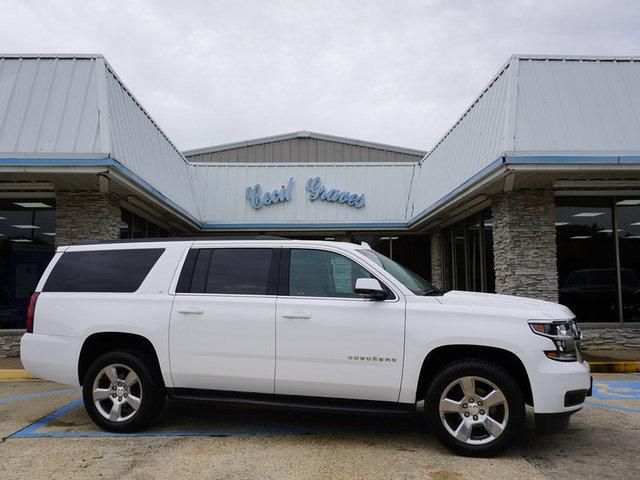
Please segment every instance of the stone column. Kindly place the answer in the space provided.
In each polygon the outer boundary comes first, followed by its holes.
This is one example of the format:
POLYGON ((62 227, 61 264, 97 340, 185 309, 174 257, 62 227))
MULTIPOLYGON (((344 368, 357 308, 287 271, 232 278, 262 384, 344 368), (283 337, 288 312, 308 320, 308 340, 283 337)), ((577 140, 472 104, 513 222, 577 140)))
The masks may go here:
POLYGON ((525 296, 557 302, 558 298, 558 277, 556 259, 556 238, 554 202, 553 192, 549 190, 537 191, 522 191, 504 192, 494 197, 492 204, 496 293, 525 296))
POLYGON ((431 282, 434 287, 438 289, 443 289, 443 273, 442 250, 442 234, 440 230, 430 236, 431 252, 431 282))
POLYGON ((75 244, 84 240, 110 240, 119 238, 120 231, 119 226, 121 219, 121 211, 118 199, 114 196, 93 191, 57 191, 56 196, 56 244, 61 246, 75 244))

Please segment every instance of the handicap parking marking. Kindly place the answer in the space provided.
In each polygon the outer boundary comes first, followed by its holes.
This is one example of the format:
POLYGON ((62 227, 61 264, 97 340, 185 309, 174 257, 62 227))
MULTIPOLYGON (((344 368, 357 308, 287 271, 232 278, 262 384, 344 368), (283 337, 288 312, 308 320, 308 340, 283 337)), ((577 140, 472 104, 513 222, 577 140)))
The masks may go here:
POLYGON ((640 381, 598 381, 593 383, 593 397, 591 398, 602 400, 640 400, 640 381))
POLYGON ((407 429, 397 428, 382 428, 378 426, 371 428, 354 427, 336 428, 314 427, 274 427, 256 428, 244 430, 215 430, 195 431, 189 430, 167 431, 158 430, 127 433, 118 433, 103 431, 79 432, 48 432, 43 429, 56 420, 83 405, 82 399, 72 402, 7 437, 7 439, 48 438, 78 438, 101 437, 181 437, 185 436, 200 437, 261 436, 286 435, 338 434, 361 433, 405 433, 407 429))

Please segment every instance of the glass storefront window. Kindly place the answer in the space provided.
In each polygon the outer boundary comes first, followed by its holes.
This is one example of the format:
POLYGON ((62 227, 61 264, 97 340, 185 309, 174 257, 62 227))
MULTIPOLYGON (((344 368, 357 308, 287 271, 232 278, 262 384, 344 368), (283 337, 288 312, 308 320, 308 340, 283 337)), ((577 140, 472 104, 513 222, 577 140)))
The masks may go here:
POLYGON ((47 265, 55 252, 55 201, 51 199, 1 199, 0 204, 0 328, 24 328, 29 299, 47 265))
POLYGON ((150 238, 167 237, 168 233, 166 230, 152 222, 145 219, 127 210, 123 209, 121 211, 120 234, 120 239, 141 238, 150 238))
POLYGON ((441 254, 442 258, 442 272, 443 278, 442 287, 444 291, 453 290, 453 257, 452 234, 452 228, 447 228, 442 230, 441 234, 442 248, 441 254))
POLYGON ((455 290, 467 290, 467 271, 466 248, 465 225, 463 221, 453 226, 454 246, 454 252, 455 270, 456 274, 454 278, 455 290))
POLYGON ((495 277, 493 257, 493 251, 492 218, 490 209, 486 209, 481 212, 442 230, 442 239, 443 289, 447 291, 453 289, 495 293, 495 277))
POLYGON ((483 230, 482 246, 484 262, 484 271, 483 275, 485 282, 485 286, 484 291, 491 293, 495 293, 495 273, 494 262, 493 239, 493 219, 491 209, 485 209, 481 214, 483 230))
POLYGON ((468 290, 475 291, 482 291, 482 276, 481 239, 481 231, 480 216, 476 215, 467 220, 467 232, 468 272, 467 276, 469 281, 468 290))
POLYGON ((556 225, 559 302, 569 307, 580 322, 619 322, 619 301, 618 270, 616 264, 616 233, 614 229, 613 200, 609 197, 557 197, 556 202, 556 225))
POLYGON ((383 234, 381 235, 354 235, 350 237, 352 242, 358 244, 365 242, 374 250, 395 261, 406 267, 424 278, 430 278, 430 248, 429 237, 425 235, 417 235, 383 234))
POLYGON ((620 275, 622 310, 622 317, 625 322, 640 322, 640 198, 626 198, 616 197, 615 203, 620 260, 620 275))

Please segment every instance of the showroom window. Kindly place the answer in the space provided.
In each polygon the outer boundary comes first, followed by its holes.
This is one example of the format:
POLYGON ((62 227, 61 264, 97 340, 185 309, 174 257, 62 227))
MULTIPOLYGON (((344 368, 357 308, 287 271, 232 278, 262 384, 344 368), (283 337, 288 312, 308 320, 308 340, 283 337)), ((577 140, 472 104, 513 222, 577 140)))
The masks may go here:
POLYGON ((493 254, 493 223, 490 209, 486 209, 442 230, 442 247, 441 256, 443 264, 443 287, 444 291, 455 290, 462 290, 495 293, 495 278, 493 254))
POLYGON ((55 252, 55 199, 0 199, 0 328, 24 328, 29 299, 36 287, 41 276, 55 252))
POLYGON ((430 245, 429 236, 425 235, 389 234, 381 235, 353 235, 352 241, 358 244, 365 241, 374 250, 401 264, 425 279, 431 279, 430 262, 430 245))
POLYGON ((567 196, 556 198, 556 224, 559 291, 559 301, 570 308, 576 315, 577 320, 583 322, 639 322, 640 316, 640 199, 629 197, 575 197, 567 196))
POLYGON ((122 239, 151 238, 168 237, 168 231, 148 220, 125 209, 121 209, 120 237, 122 239))

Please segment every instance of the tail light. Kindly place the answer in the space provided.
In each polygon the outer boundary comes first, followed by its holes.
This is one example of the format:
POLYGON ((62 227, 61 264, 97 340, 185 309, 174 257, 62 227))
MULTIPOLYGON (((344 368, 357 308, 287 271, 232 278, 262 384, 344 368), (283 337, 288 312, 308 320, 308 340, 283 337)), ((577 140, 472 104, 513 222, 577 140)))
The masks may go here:
POLYGON ((33 333, 34 320, 36 304, 38 296, 39 296, 39 292, 35 292, 31 295, 30 299, 27 312, 26 325, 26 333, 33 333))

